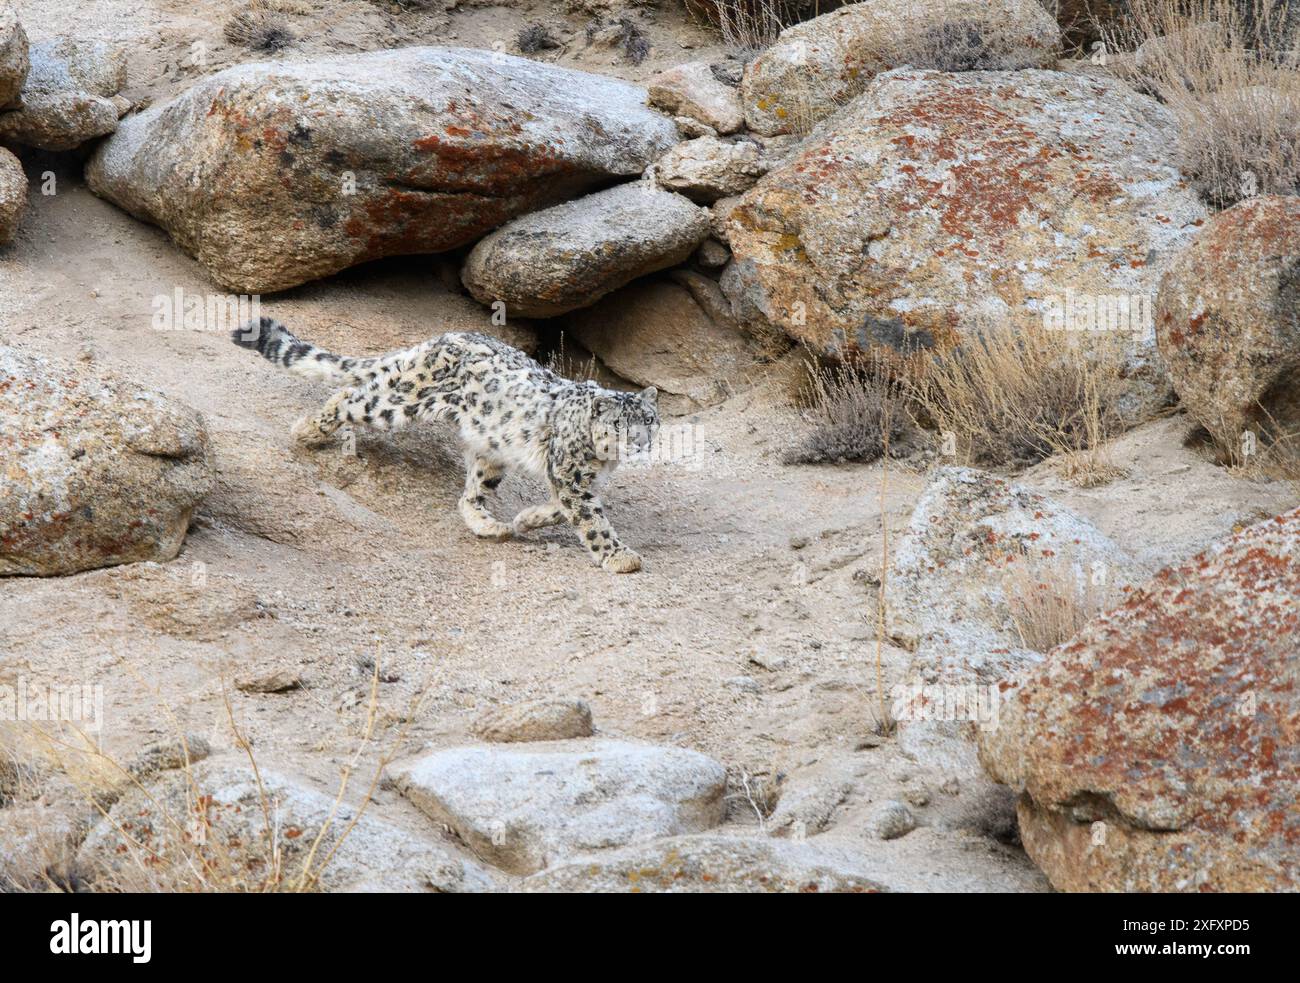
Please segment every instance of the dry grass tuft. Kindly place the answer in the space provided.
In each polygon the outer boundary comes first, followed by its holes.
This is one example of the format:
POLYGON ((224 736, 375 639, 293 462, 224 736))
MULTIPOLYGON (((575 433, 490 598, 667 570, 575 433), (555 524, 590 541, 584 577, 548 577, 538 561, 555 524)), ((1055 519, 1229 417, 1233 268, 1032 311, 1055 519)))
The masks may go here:
POLYGON ((783 29, 802 20, 808 19, 836 5, 820 0, 686 0, 686 6, 691 13, 715 27, 728 45, 742 52, 758 52, 771 45, 783 29))
POLYGON ((875 461, 903 443, 915 429, 906 409, 901 387, 877 360, 862 365, 842 364, 814 373, 804 403, 803 414, 808 429, 782 458, 785 464, 807 464, 875 461))
POLYGON ((1131 0, 1129 24, 1111 31, 1106 42, 1116 50, 1140 50, 1127 71, 1132 81, 1154 93, 1170 109, 1180 124, 1182 167, 1208 202, 1219 209, 1256 194, 1295 194, 1300 192, 1300 0, 1131 0))
POLYGON ((911 392, 954 455, 970 464, 985 466, 1028 466, 1056 454, 1066 455, 1072 473, 1098 480, 1111 469, 1102 445, 1134 422, 1121 411, 1125 398, 1125 358, 1122 338, 1114 335, 1086 335, 1037 327, 1024 329, 1001 327, 985 332, 946 353, 936 354, 911 387, 911 392))
POLYGON ((274 52, 285 48, 296 40, 289 28, 288 23, 274 4, 266 0, 249 0, 246 6, 231 17, 224 25, 223 32, 225 38, 229 43, 262 52, 274 52))
POLYGON ((1119 603, 1123 594, 1103 584, 1095 583, 1088 571, 1077 570, 1065 561, 1025 558, 1010 565, 1003 577, 1003 588, 1007 597, 1013 624, 1024 648, 1044 653, 1071 639, 1093 618, 1119 603))

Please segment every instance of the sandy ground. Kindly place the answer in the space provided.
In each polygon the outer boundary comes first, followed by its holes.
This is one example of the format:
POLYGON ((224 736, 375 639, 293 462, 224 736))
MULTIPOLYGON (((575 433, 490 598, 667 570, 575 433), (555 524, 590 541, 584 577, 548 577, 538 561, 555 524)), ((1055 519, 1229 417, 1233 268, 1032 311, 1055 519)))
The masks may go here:
MULTIPOLYGON (((74 155, 26 161, 33 182, 53 168, 59 193, 33 196, 18 242, 0 251, 0 342, 119 370, 200 410, 211 430, 218 480, 177 559, 57 578, 0 580, 0 681, 19 676, 106 685, 105 747, 119 756, 181 728, 207 735, 221 752, 234 746, 221 691, 237 678, 288 668, 302 674, 306 687, 283 695, 230 694, 235 717, 262 765, 298 775, 330 792, 361 740, 372 659, 382 663, 380 740, 362 754, 372 764, 379 744, 400 739, 402 754, 466 742, 471 719, 490 705, 549 695, 588 699, 600 733, 692 747, 724 761, 736 782, 731 824, 754 828, 759 819, 740 789, 779 782, 785 807, 806 800, 811 831, 854 846, 898 889, 1047 890, 1047 883, 1019 849, 986 835, 977 804, 872 735, 878 703, 874 610, 884 531, 899 533, 925 480, 918 464, 787 468, 778 461, 799 420, 761 378, 722 406, 686 419, 703 451, 699 465, 621 470, 606 497, 614 526, 647 560, 641 575, 613 577, 590 565, 569 532, 558 528, 500 545, 476 541, 455 513, 461 462, 443 434, 359 435, 356 455, 294 448, 288 426, 326 393, 232 346, 222 333, 153 329, 154 296, 215 290, 198 267, 157 231, 86 192, 74 155), (872 839, 864 822, 873 805, 921 786, 933 793, 916 832, 890 843, 872 839), (785 659, 768 671, 750 659, 785 659)), ((1234 478, 1180 446, 1186 420, 1176 415, 1128 434, 1113 450, 1130 475, 1096 490, 1075 489, 1047 462, 1025 475, 1148 559, 1170 560, 1189 554, 1230 529, 1295 503, 1294 488, 1234 478)), ((444 287, 428 258, 381 262, 264 300, 263 310, 334 350, 366 355, 413 343, 443 330, 488 327, 485 311, 444 287)), ((157 95, 188 81, 176 58, 194 36, 219 38, 219 4, 31 1, 17 4, 31 35, 70 33, 140 42, 132 54, 131 95, 157 95)), ((349 50, 375 41, 477 43, 532 16, 500 7, 396 16, 391 6, 346 0, 328 5, 334 29, 314 34, 311 50, 349 50)), ((375 807, 383 818, 437 836, 409 804, 386 790, 375 807)), ((502 487, 495 511, 506 517, 541 494, 514 477, 502 487)), ((903 673, 909 654, 886 644, 879 649, 884 691, 903 673)), ((565 63, 636 76, 605 54, 558 53, 565 63)), ((659 53, 660 67, 694 56, 680 47, 659 53)))

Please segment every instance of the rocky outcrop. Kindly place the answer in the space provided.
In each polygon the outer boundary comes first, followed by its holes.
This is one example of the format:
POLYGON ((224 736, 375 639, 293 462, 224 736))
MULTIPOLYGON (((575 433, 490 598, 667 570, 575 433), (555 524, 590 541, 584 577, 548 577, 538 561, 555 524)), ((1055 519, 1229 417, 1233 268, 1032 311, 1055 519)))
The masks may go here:
POLYGON ((685 195, 694 201, 706 204, 747 191, 767 170, 763 162, 762 151, 758 144, 747 140, 727 141, 705 136, 678 144, 656 163, 655 175, 661 186, 685 195))
POLYGON ((1089 522, 1038 493, 985 472, 967 468, 939 468, 917 502, 907 528, 893 548, 885 590, 886 630, 891 638, 915 651, 910 668, 892 694, 900 745, 912 758, 943 771, 967 777, 980 776, 974 741, 978 731, 997 724, 999 706, 997 683, 1043 658, 1029 623, 1040 612, 1050 614, 1061 608, 1107 607, 1119 602, 1130 585, 1143 581, 1149 572, 1089 522), (1042 599, 1024 594, 1039 591, 1042 599))
POLYGON ((462 272, 463 283, 475 298, 485 304, 503 303, 509 316, 550 317, 593 304, 602 297, 637 278, 684 262, 709 234, 709 213, 678 194, 658 189, 648 180, 628 183, 516 219, 484 238, 469 254, 462 272))
POLYGON ((336 806, 334 795, 319 792, 270 770, 256 774, 246 765, 207 761, 186 772, 171 772, 153 784, 127 792, 89 834, 75 858, 78 875, 91 888, 248 891, 310 889, 344 892, 374 891, 462 893, 494 890, 494 880, 484 869, 443 847, 344 805, 336 806), (194 883, 200 871, 207 884, 194 883))
POLYGON ((744 121, 738 88, 724 81, 710 62, 700 61, 681 65, 661 73, 650 79, 647 86, 650 104, 674 116, 684 116, 704 124, 723 136, 743 129, 744 121))
MULTIPOLYGON (((682 397, 690 409, 717 404, 742 384, 755 362, 751 344, 731 325, 712 318, 686 286, 668 279, 655 279, 629 286, 592 307, 565 318, 565 330, 617 374, 641 386, 655 386, 663 395, 682 397)), ((670 409, 672 399, 664 403, 670 409)))
POLYGON ((765 322, 822 352, 843 355, 862 350, 949 347, 990 324, 1122 331, 1134 338, 1134 350, 1151 354, 1155 333, 1149 314, 1160 274, 1172 253, 1193 235, 1207 212, 1176 169, 1177 127, 1164 107, 1117 82, 1048 71, 945 73, 899 70, 878 77, 861 97, 804 144, 791 163, 765 176, 731 211, 727 236, 735 257, 721 280, 741 320, 765 322))
POLYGON ((1287 195, 1252 198, 1214 216, 1201 233, 1174 258, 1161 282, 1156 308, 1158 344, 1182 404, 1210 433, 1224 456, 1241 461, 1251 453, 1250 441, 1260 444, 1300 429, 1300 200, 1287 195))
POLYGON ((700 753, 683 749, 597 739, 507 746, 466 747, 435 752, 395 771, 395 786, 429 817, 452 828, 482 858, 512 873, 531 874, 576 852, 622 846, 660 837, 705 831, 721 822, 724 814, 725 768, 700 753))
POLYGON ((103 42, 85 42, 73 39, 58 39, 33 45, 30 54, 30 70, 13 109, 0 113, 0 138, 47 151, 72 150, 89 140, 115 132, 120 117, 130 108, 131 102, 117 95, 126 84, 126 60, 123 51, 103 42))
POLYGON ((212 484, 206 429, 198 413, 118 377, 0 346, 0 507, 0 574, 63 574, 125 562, 171 559, 179 552, 192 512, 212 484))
POLYGON ((477 718, 473 725, 473 732, 484 740, 496 743, 508 743, 571 739, 589 737, 593 734, 592 713, 586 701, 573 699, 548 699, 511 704, 486 711, 477 718))
POLYGON ((0 245, 5 245, 12 241, 20 225, 27 206, 28 182, 21 163, 14 155, 0 146, 0 245))
POLYGON ((0 110, 9 107, 18 97, 29 68, 29 46, 27 37, 11 5, 7 2, 0 4, 0 110))
POLYGON ((173 101, 130 118, 87 164, 91 189, 143 219, 160 225, 224 287, 250 294, 284 289, 378 257, 448 250, 473 241, 514 216, 572 197, 612 178, 635 176, 678 140, 673 123, 646 107, 645 90, 623 82, 487 51, 414 47, 300 62, 244 64, 210 76, 173 101))
POLYGON ((578 857, 525 879, 523 891, 603 893, 872 893, 888 891, 886 886, 865 868, 860 858, 840 846, 824 845, 814 838, 803 842, 707 834, 669 838, 635 846, 578 857))
POLYGON ((783 30, 778 40, 747 67, 742 85, 743 109, 749 129, 765 135, 806 131, 860 94, 875 75, 903 65, 943 71, 1008 70, 1052 67, 1060 34, 1054 21, 1035 0, 873 0, 869 3, 851 4, 783 30))
POLYGON ((1293 891, 1300 887, 1299 764, 1293 750, 1300 741, 1300 702, 1296 655, 1300 648, 1300 513, 1299 509, 1252 526, 1189 560, 1163 570, 1119 607, 1092 622, 1039 666, 1007 686, 999 726, 980 734, 980 759, 993 777, 1020 792, 1020 832, 1026 851, 1060 891, 1293 891))

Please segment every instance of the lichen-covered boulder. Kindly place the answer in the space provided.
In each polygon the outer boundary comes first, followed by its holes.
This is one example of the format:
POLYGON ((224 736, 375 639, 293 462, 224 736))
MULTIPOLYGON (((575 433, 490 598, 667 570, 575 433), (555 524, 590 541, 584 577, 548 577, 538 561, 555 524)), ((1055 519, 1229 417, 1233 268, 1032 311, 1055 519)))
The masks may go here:
POLYGON ((56 39, 32 45, 30 55, 30 69, 14 109, 0 113, 0 138, 47 151, 70 150, 89 140, 111 133, 117 128, 119 118, 130 108, 130 102, 117 95, 126 83, 126 59, 121 49, 102 42, 85 42, 74 39, 56 39))
POLYGON ((152 391, 108 374, 0 346, 0 574, 54 575, 128 562, 172 559, 179 551, 194 509, 212 485, 206 429, 199 414, 152 391))
POLYGON ((872 0, 845 6, 783 30, 778 40, 746 68, 742 85, 743 110, 749 129, 762 134, 804 132, 861 93, 875 75, 903 65, 944 71, 1009 70, 1052 67, 1060 34, 1054 19, 1034 0, 872 0))
POLYGON ((1199 235, 1176 255, 1162 279, 1155 310, 1158 344, 1180 400, 1196 420, 1209 431, 1223 454, 1236 461, 1249 455, 1252 438, 1271 439, 1300 429, 1300 199, 1289 196, 1264 196, 1246 200, 1214 216, 1199 235))
POLYGON ((160 225, 222 285, 238 292, 257 293, 283 289, 380 257, 448 250, 472 242, 512 217, 574 196, 614 178, 635 176, 678 140, 673 122, 648 108, 644 89, 624 82, 484 50, 413 47, 289 63, 245 64, 211 75, 177 98, 128 119, 87 164, 91 190, 147 221, 160 225))
POLYGON ((1018 811, 1024 849, 1058 889, 1070 891, 1294 891, 1300 888, 1300 762, 1295 753, 1300 737, 1300 509, 1254 525, 1192 558, 1164 569, 1119 607, 1088 624, 1076 637, 1055 649, 1042 664, 1007 684, 998 727, 980 732, 980 759, 991 775, 1021 793, 1018 811))
POLYGON ((788 164, 769 173, 731 209, 726 232, 735 258, 721 281, 740 319, 767 323, 822 352, 839 355, 887 347, 947 348, 992 325, 1031 326, 1125 333, 1136 349, 1155 349, 1151 311, 1160 274, 1173 252, 1196 232, 1207 212, 1177 169, 1177 126, 1164 107, 1118 82, 1052 71, 944 73, 898 69, 878 77, 858 100, 824 125, 788 164))
POLYGON ((624 184, 515 219, 481 240, 468 256, 461 277, 470 294, 484 304, 504 303, 508 316, 549 317, 585 307, 634 279, 684 262, 709 234, 709 213, 681 195, 658 188, 648 180, 624 184))

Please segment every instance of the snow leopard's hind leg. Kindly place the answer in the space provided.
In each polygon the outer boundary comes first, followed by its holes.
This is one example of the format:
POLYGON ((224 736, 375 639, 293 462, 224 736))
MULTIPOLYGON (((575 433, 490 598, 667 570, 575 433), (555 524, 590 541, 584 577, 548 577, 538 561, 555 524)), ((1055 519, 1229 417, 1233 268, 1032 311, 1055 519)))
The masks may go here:
POLYGON ((466 453, 466 480, 464 492, 458 503, 459 512, 469 529, 480 538, 503 540, 509 538, 513 531, 511 526, 494 518, 487 509, 485 491, 494 490, 504 477, 504 468, 487 458, 471 453, 466 453))
POLYGON ((335 393, 317 412, 308 414, 299 419, 292 429, 293 437, 306 447, 318 447, 327 444, 335 432, 343 425, 360 423, 375 429, 393 431, 407 426, 418 416, 427 412, 427 406, 400 389, 400 375, 385 372, 365 385, 345 388, 335 393))

